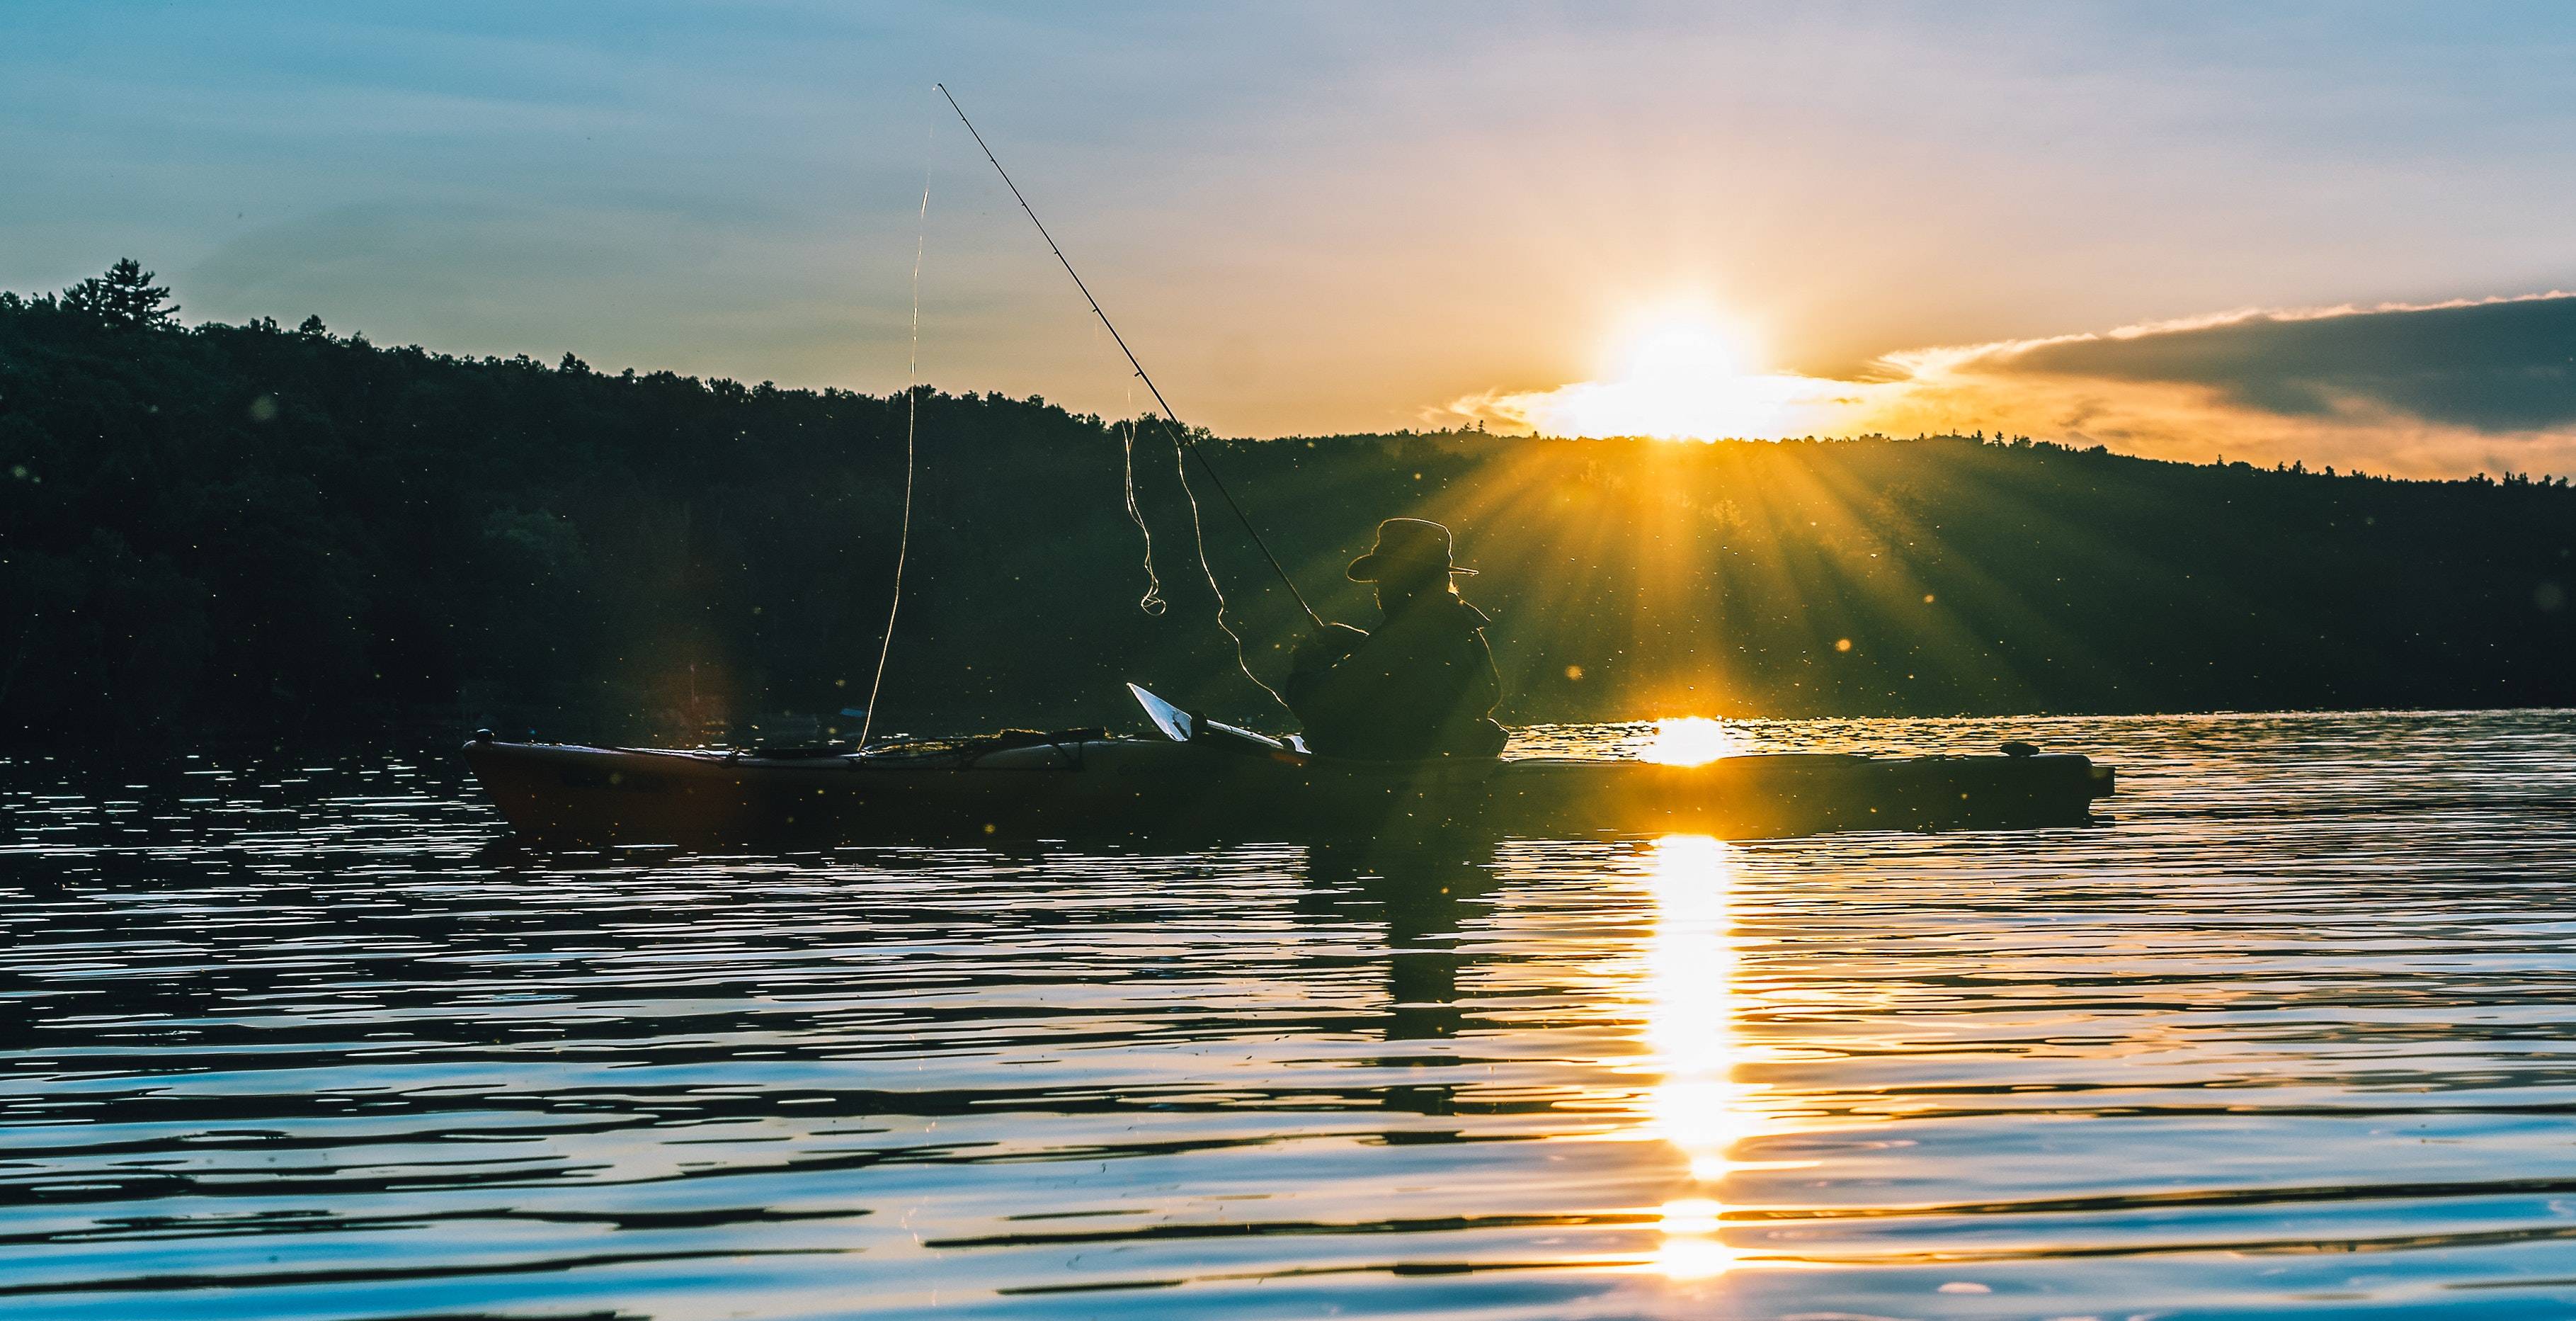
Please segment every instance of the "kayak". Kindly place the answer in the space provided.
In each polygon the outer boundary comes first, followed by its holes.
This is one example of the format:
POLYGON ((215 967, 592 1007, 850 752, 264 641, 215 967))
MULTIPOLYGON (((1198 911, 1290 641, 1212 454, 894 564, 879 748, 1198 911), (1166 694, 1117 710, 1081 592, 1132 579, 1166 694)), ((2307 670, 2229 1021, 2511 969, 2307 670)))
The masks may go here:
POLYGON ((540 844, 774 848, 931 840, 1189 837, 1240 841, 1399 837, 1455 832, 1548 837, 1685 833, 1744 839, 1861 829, 1922 830, 2080 825, 2113 786, 2113 771, 2077 754, 2045 754, 2014 744, 2009 755, 1878 757, 1856 754, 1755 754, 1683 766, 1629 760, 1550 758, 1369 762, 1309 755, 1292 744, 1215 726, 1185 740, 1110 737, 1097 730, 1029 733, 895 750, 666 750, 507 742, 480 733, 463 751, 474 775, 523 841, 540 844))

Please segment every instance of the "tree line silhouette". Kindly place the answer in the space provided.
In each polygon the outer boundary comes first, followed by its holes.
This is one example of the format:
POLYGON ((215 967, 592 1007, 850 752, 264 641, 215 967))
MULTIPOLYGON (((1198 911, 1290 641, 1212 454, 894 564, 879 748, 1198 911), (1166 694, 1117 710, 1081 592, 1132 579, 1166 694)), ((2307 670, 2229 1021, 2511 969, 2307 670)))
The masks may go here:
MULTIPOLYGON (((42 741, 239 727, 295 737, 420 716, 593 738, 745 725, 761 713, 834 714, 863 700, 884 615, 903 477, 904 398, 758 384, 373 346, 321 323, 180 326, 166 290, 130 260, 61 294, 0 298, 0 739, 42 741)), ((1700 444, 1506 437, 1466 431, 1202 441, 1325 614, 1366 624, 1366 596, 1339 573, 1383 517, 1413 513, 1452 525, 1507 682, 1506 721, 1621 719, 1684 713, 1788 716, 2575 704, 2576 493, 2561 479, 2423 481, 2156 461, 1983 435, 1700 444)), ((920 479, 911 568, 878 728, 921 732, 1019 724, 1133 724, 1119 681, 1133 678, 1204 709, 1280 726, 1218 632, 1169 432, 1024 399, 919 390, 920 479), (1130 462, 1170 611, 1140 612, 1145 546, 1124 504, 1130 462)), ((1204 551, 1259 670, 1276 676, 1303 620, 1211 497, 1204 551)))

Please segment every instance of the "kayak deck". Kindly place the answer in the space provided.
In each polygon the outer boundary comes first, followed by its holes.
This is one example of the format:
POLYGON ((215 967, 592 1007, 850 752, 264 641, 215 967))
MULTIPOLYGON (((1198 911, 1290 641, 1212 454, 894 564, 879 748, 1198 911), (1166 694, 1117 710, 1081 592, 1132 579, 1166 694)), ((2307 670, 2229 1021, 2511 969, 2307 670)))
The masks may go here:
POLYGON ((1753 839, 1855 829, 2011 828, 2084 824, 2114 773, 2077 754, 1879 757, 1850 754, 1755 754, 1684 766, 1620 760, 1536 759, 1383 763, 1348 761, 1232 744, 1090 737, 1027 740, 938 756, 778 755, 501 742, 479 737, 463 750, 473 773, 522 839, 536 844, 788 847, 989 837, 1018 839, 1182 836, 1234 840, 1401 837, 1451 831, 1550 836, 1686 833, 1753 839))

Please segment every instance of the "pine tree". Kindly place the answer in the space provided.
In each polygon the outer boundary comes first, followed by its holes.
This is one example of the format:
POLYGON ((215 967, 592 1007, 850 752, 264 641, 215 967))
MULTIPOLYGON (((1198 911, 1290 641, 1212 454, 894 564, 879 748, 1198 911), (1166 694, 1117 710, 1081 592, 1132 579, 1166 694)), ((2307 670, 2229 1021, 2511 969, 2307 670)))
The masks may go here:
POLYGON ((89 315, 111 326, 140 329, 173 329, 180 307, 165 304, 171 290, 153 284, 154 272, 144 271, 136 260, 124 257, 111 266, 104 276, 88 278, 63 291, 62 306, 67 310, 89 315))

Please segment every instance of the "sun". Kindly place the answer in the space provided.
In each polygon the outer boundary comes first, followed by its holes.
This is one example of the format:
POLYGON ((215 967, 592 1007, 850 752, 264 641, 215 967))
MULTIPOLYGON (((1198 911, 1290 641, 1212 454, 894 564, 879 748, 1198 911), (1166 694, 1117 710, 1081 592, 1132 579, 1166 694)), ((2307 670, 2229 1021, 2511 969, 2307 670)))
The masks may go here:
POLYGON ((1748 373, 1751 356, 1744 336, 1726 327, 1696 319, 1667 319, 1649 324, 1632 333, 1617 355, 1617 380, 1642 384, 1684 385, 1732 382, 1748 373))
POLYGON ((1808 378, 1760 370, 1753 337, 1729 319, 1701 309, 1665 310, 1634 321, 1606 356, 1610 369, 1602 379, 1570 385, 1549 393, 1532 411, 1532 421, 1546 432, 1581 436, 1648 436, 1677 439, 1766 438, 1780 436, 1813 398, 1817 383, 1808 378))

